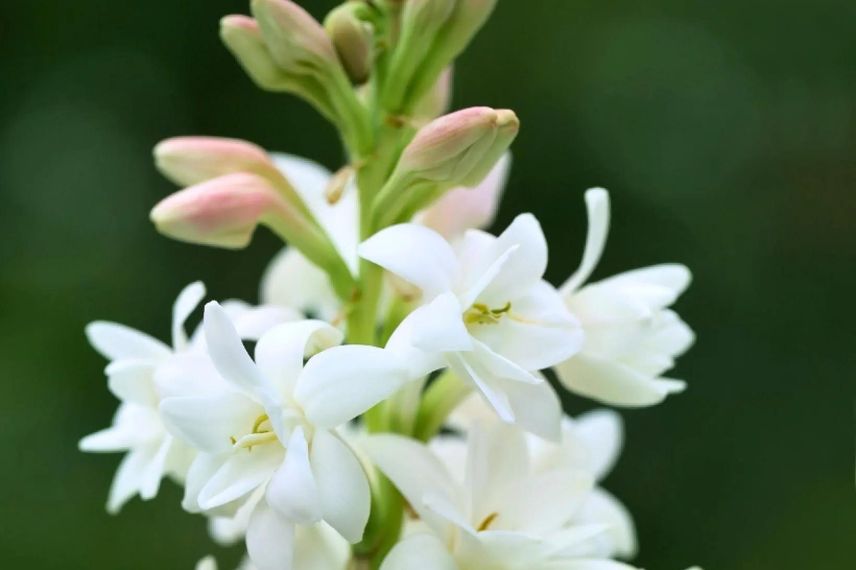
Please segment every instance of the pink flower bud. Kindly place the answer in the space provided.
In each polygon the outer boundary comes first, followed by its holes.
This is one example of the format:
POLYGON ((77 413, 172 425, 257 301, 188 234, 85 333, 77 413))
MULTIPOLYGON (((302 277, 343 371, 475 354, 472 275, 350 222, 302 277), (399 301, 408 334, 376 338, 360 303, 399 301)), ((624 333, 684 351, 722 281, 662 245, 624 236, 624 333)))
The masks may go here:
POLYGON ((458 185, 475 185, 482 180, 514 139, 508 137, 510 126, 518 124, 513 111, 499 111, 486 107, 475 107, 466 109, 438 118, 421 129, 402 155, 398 168, 398 176, 439 183, 450 187, 458 185), (473 172, 482 172, 481 178, 473 181, 473 172), (496 148, 502 148, 502 152, 496 153, 496 148))
POLYGON ((365 4, 360 3, 348 2, 331 11, 325 20, 324 25, 332 40, 338 55, 350 79, 356 84, 360 85, 367 81, 371 72, 374 37, 371 26, 360 18, 360 12, 366 8, 365 4))
POLYGON ((170 180, 181 186, 192 186, 228 174, 240 172, 255 173, 275 184, 281 183, 282 177, 265 150, 251 143, 235 139, 208 137, 178 137, 165 140, 155 147, 154 154, 157 168, 170 180))
POLYGON ((253 174, 239 173, 223 176, 182 190, 164 199, 152 210, 150 217, 160 232, 177 240, 198 244, 237 249, 248 245, 258 224, 272 218, 287 218, 293 215, 276 190, 264 179, 253 174))

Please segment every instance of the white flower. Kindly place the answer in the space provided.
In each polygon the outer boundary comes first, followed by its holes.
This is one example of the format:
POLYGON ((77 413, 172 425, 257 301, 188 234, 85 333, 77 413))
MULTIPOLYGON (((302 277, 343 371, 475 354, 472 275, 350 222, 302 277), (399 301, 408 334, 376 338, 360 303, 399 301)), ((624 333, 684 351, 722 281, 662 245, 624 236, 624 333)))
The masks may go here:
POLYGON ((504 421, 517 423, 532 432, 550 438, 557 438, 561 411, 558 399, 549 384, 534 372, 562 362, 577 352, 582 344, 582 333, 576 320, 566 309, 557 291, 543 279, 547 264, 547 245, 539 223, 531 214, 519 215, 499 238, 474 230, 467 232, 456 249, 433 230, 413 224, 398 225, 383 230, 360 245, 360 255, 420 288, 427 303, 409 315, 394 334, 388 345, 390 349, 409 352, 407 359, 413 366, 415 376, 447 365, 458 376, 476 387, 504 421))
POLYGON ((358 416, 399 388, 405 379, 405 372, 395 356, 379 348, 352 345, 335 347, 342 339, 340 331, 321 321, 303 321, 283 324, 269 331, 257 342, 253 363, 223 308, 213 302, 206 305, 204 326, 209 354, 224 382, 201 394, 164 399, 160 408, 169 430, 199 451, 188 475, 185 507, 219 515, 236 512, 262 486, 265 494, 249 516, 246 540, 251 561, 261 570, 293 568, 295 525, 313 525, 324 520, 351 542, 360 541, 369 514, 370 491, 364 470, 346 443, 334 432, 336 427, 358 416))
POLYGON ((599 524, 572 525, 574 516, 590 492, 593 481, 587 472, 571 469, 536 470, 532 464, 525 434, 512 426, 496 422, 488 428, 475 427, 470 434, 463 478, 455 478, 428 448, 415 441, 391 434, 370 437, 364 444, 368 454, 404 495, 422 521, 390 554, 382 566, 382 570, 409 570, 413 568, 429 568, 433 570, 481 570, 628 569, 625 565, 585 554, 587 544, 606 530, 599 524))
MULTIPOLYGON (((184 323, 205 295, 204 284, 196 282, 186 287, 178 297, 173 307, 172 346, 123 325, 106 322, 92 322, 86 329, 87 337, 94 348, 111 361, 106 370, 110 390, 121 402, 111 427, 81 439, 80 447, 84 452, 127 452, 114 478, 108 501, 108 512, 115 513, 136 494, 147 500, 156 496, 162 478, 168 475, 180 481, 184 479, 193 451, 173 439, 164 427, 158 412, 159 400, 204 373, 205 365, 202 348, 198 335, 191 341, 184 330, 184 323)), ((273 324, 293 317, 293 313, 281 308, 254 308, 236 301, 228 303, 230 313, 246 338, 257 338, 258 333, 273 324)))
MULTIPOLYGON (((528 439, 531 460, 534 472, 542 473, 554 470, 583 471, 590 474, 595 482, 600 483, 613 468, 620 454, 623 442, 623 422, 618 414, 610 410, 595 410, 581 415, 573 419, 567 416, 562 419, 562 439, 556 444, 529 434, 528 439)), ((575 524, 601 524, 609 530, 586 542, 581 552, 590 556, 632 558, 637 550, 635 526, 628 510, 612 495, 601 487, 594 487, 581 503, 571 520, 575 524)), ((470 396, 449 417, 448 426, 463 436, 476 425, 489 423, 494 416, 481 399, 470 396)), ((466 444, 458 434, 434 439, 431 446, 452 472, 463 467, 464 463, 461 459, 466 457, 466 444)))
POLYGON ((591 189, 586 195, 589 218, 588 239, 581 266, 561 289, 568 308, 581 322, 585 331, 585 343, 580 353, 555 368, 566 388, 575 392, 613 405, 644 406, 659 403, 670 394, 683 391, 685 382, 659 377, 674 366, 674 359, 688 349, 695 339, 692 330, 672 311, 667 309, 689 285, 691 277, 688 268, 675 264, 654 266, 624 273, 596 283, 584 285, 600 259, 605 244, 609 226, 609 197, 604 189, 591 189))
MULTIPOLYGON (((352 181, 346 187, 340 199, 332 206, 324 197, 333 175, 323 167, 309 160, 287 154, 275 153, 271 155, 276 165, 288 179, 322 226, 329 234, 337 248, 352 270, 356 270, 359 233, 359 210, 356 189, 352 181)), ((297 308, 311 317, 337 323, 341 318, 342 307, 333 290, 325 273, 310 262, 297 249, 286 247, 272 260, 263 277, 261 285, 261 298, 264 303, 297 308)), ((433 205, 416 216, 418 222, 439 232, 452 241, 458 238, 469 228, 486 228, 493 222, 507 177, 511 162, 510 155, 505 155, 483 183, 475 188, 453 188, 433 205)))

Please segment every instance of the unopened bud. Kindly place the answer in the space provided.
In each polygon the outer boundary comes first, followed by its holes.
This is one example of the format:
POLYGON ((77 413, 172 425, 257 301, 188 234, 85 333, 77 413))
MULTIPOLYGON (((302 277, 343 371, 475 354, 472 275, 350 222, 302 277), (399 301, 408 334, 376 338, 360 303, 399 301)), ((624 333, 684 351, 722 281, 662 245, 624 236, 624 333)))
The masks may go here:
POLYGON ((513 111, 507 110, 498 110, 496 118, 496 135, 491 145, 468 174, 461 178, 461 185, 467 187, 474 187, 481 183, 489 174, 500 159, 507 151, 519 133, 520 125, 519 119, 513 111))
POLYGON ((512 117, 516 123, 516 118, 512 111, 499 111, 486 107, 476 107, 466 109, 438 118, 421 129, 403 153, 398 166, 398 176, 438 183, 446 187, 471 184, 474 172, 483 172, 483 178, 502 154, 494 152, 496 148, 508 147, 513 139, 506 135, 512 117), (486 168, 484 163, 492 157, 492 162, 486 168), (501 132, 503 140, 496 140, 501 132))
POLYGON ((228 174, 244 172, 257 174, 275 183, 283 178, 266 151, 252 143, 235 139, 211 137, 178 137, 165 140, 155 147, 154 154, 156 165, 160 172, 169 179, 180 186, 192 186, 228 174))
POLYGON ((276 191, 267 181, 256 175, 240 173, 227 175, 187 188, 168 197, 155 206, 150 215, 159 232, 177 240, 192 243, 232 249, 244 248, 248 245, 257 226, 275 217, 288 217, 289 208, 276 191))
POLYGON ((356 84, 360 85, 367 81, 371 72, 373 44, 374 39, 371 26, 359 17, 360 10, 365 9, 366 5, 361 3, 349 2, 331 11, 325 21, 325 27, 331 38, 337 53, 350 79, 356 84))
POLYGON ((404 5, 401 17, 401 30, 398 42, 394 50, 387 83, 387 89, 384 95, 384 105, 389 112, 400 112, 405 104, 408 90, 436 40, 442 32, 455 8, 456 0, 408 0, 404 5))
POLYGON ((420 69, 414 85, 409 92, 410 103, 415 104, 431 89, 440 73, 458 57, 466 48, 491 15, 498 0, 457 0, 453 10, 446 23, 437 35, 429 53, 420 69))
POLYGON ((252 12, 258 22, 266 44, 273 58, 286 73, 313 74, 331 65, 339 65, 334 46, 322 26, 305 10, 290 0, 252 0, 251 7, 252 12))
POLYGON ((264 90, 277 92, 286 91, 293 92, 298 90, 299 86, 295 78, 287 73, 274 61, 273 57, 265 44, 258 24, 253 18, 239 15, 231 15, 223 18, 220 25, 220 35, 223 42, 255 84, 264 90))

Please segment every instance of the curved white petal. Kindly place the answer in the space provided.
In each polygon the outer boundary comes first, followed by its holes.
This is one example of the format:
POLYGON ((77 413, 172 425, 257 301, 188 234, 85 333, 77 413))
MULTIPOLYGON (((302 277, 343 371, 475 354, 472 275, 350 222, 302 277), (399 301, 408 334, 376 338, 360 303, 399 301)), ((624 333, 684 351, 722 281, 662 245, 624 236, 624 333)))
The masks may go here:
POLYGON ((466 480, 471 501, 470 510, 473 525, 479 527, 483 520, 495 513, 499 513, 507 503, 510 495, 516 495, 517 490, 526 479, 529 473, 529 459, 525 436, 520 430, 498 422, 494 422, 488 426, 476 425, 469 433, 466 480))
POLYGON ((304 320, 280 325, 271 330, 260 339, 256 346, 255 353, 256 364, 266 378, 270 379, 286 394, 290 394, 303 368, 305 358, 309 357, 323 350, 339 344, 343 339, 342 332, 323 321, 313 320, 304 320))
POLYGON ((264 304, 275 305, 297 309, 307 315, 331 322, 338 318, 342 309, 342 304, 337 297, 326 273, 308 260, 296 248, 286 247, 271 260, 263 276, 261 283, 261 299, 264 304))
POLYGON ((510 226, 500 235, 491 247, 492 257, 497 257, 514 248, 513 252, 498 274, 479 297, 490 304, 501 303, 522 296, 533 286, 542 280, 547 267, 548 255, 547 243, 540 224, 533 215, 528 213, 517 216, 510 226))
POLYGON ((205 307, 204 328, 209 355, 222 377, 238 389, 255 395, 265 401, 273 397, 269 383, 265 380, 247 352, 235 328, 224 309, 217 302, 209 302, 205 307))
POLYGON ((580 266, 561 288, 562 294, 569 294, 576 290, 589 278, 599 262, 606 244, 610 222, 610 201, 608 192, 601 188, 595 188, 587 191, 585 197, 588 214, 588 229, 585 249, 580 266))
POLYGON ((161 481, 166 473, 168 457, 174 442, 172 437, 166 436, 150 457, 148 462, 142 474, 140 482, 140 497, 144 500, 151 500, 156 496, 159 490, 161 481))
POLYGON ((528 384, 502 379, 500 383, 501 389, 507 394, 514 416, 514 423, 523 429, 550 441, 556 441, 560 440, 562 410, 559 398, 552 386, 545 380, 536 384, 528 384))
POLYGON ((233 444, 232 438, 238 439, 251 431, 255 421, 263 412, 262 406, 242 394, 234 392, 224 392, 216 395, 199 397, 176 397, 164 399, 159 406, 165 427, 174 435, 200 451, 213 454, 231 451, 233 444))
POLYGON ((347 542, 325 523, 321 523, 310 527, 300 527, 296 528, 295 542, 294 568, 298 570, 345 570, 351 557, 351 552, 347 542))
POLYGON ((598 282, 597 285, 609 287, 616 287, 633 293, 653 309, 662 309, 674 303, 677 299, 689 286, 692 278, 690 270, 682 264, 662 264, 625 272, 598 282))
POLYGON ((122 401, 152 407, 156 406, 158 401, 158 395, 155 388, 154 379, 155 364, 146 360, 130 360, 125 359, 112 362, 108 365, 105 371, 108 377, 108 387, 115 396, 122 401))
POLYGON ((515 418, 507 395, 497 386, 496 378, 480 362, 480 357, 464 353, 454 353, 447 355, 449 367, 461 380, 469 381, 474 385, 485 400, 496 412, 503 421, 510 423, 514 422, 515 418))
POLYGON ((355 543, 360 541, 370 514, 371 502, 371 495, 366 475, 359 461, 349 447, 335 435, 325 430, 317 430, 313 439, 310 457, 311 465, 317 485, 324 520, 340 533, 348 542, 355 543))
POLYGON ((148 335, 120 324, 100 321, 96 321, 86 326, 86 335, 91 345, 106 358, 110 360, 132 359, 137 360, 160 360, 169 356, 172 352, 170 348, 160 341, 148 335))
POLYGON ((152 456, 152 450, 147 448, 133 449, 123 457, 112 482, 108 497, 107 510, 110 514, 117 514, 128 501, 139 492, 145 468, 152 456))
POLYGON ((460 486, 454 481, 444 466, 426 446, 415 440, 395 435, 378 435, 365 438, 361 447, 372 461, 393 483, 425 522, 446 538, 451 530, 446 522, 425 506, 424 499, 427 495, 445 497, 461 511, 465 510, 460 486))
POLYGON ((283 460, 284 453, 281 447, 277 445, 267 444, 248 449, 237 450, 232 453, 201 490, 198 499, 199 507, 203 510, 212 510, 247 496, 258 487, 268 482, 283 460))
POLYGON ((298 427, 292 433, 288 443, 284 462, 276 471, 267 487, 266 498, 268 504, 287 520, 300 524, 312 524, 321 520, 322 514, 319 491, 310 463, 308 443, 302 428, 298 427))
POLYGON ((438 296, 435 300, 411 313, 406 319, 411 320, 412 331, 411 340, 414 347, 427 352, 448 352, 467 351, 472 349, 472 340, 463 320, 461 306, 454 294, 446 293, 438 296))
POLYGON ((629 407, 639 407, 653 405, 661 402, 670 394, 681 392, 685 389, 685 384, 681 381, 646 376, 618 363, 602 360, 583 353, 576 356, 556 367, 559 378, 568 389, 579 394, 608 404, 629 407))
POLYGON ((441 235, 425 227, 414 224, 400 224, 382 230, 361 244, 358 249, 360 257, 376 264, 421 289, 426 299, 433 299, 436 295, 452 290, 458 271, 458 263, 452 248, 441 235))
POLYGON ((173 347, 177 350, 183 349, 187 343, 187 335, 184 326, 187 319, 190 315, 198 306, 204 298, 206 294, 206 289, 202 282, 197 281, 184 288, 179 295, 174 303, 172 315, 172 335, 173 347))
POLYGON ((262 500, 252 514, 248 526, 246 540, 248 555, 254 566, 259 570, 301 570, 294 566, 295 528, 294 524, 286 520, 262 500))
POLYGON ((460 350, 469 350, 472 344, 469 334, 463 324, 460 313, 453 315, 446 311, 436 314, 432 308, 436 305, 441 309, 447 304, 449 295, 445 294, 439 296, 429 304, 416 309, 402 321, 393 333, 386 345, 386 349, 398 356, 408 369, 407 376, 414 380, 422 377, 444 366, 444 361, 441 353, 434 351, 427 351, 416 347, 417 343, 427 347, 454 347, 460 350), (442 337, 443 327, 449 327, 447 339, 442 337))
POLYGON ((243 301, 231 299, 223 302, 222 306, 228 315, 240 338, 246 340, 257 341, 267 332, 279 324, 300 320, 303 316, 297 309, 286 306, 266 305, 253 306, 243 301))
POLYGON ((590 473, 583 471, 555 470, 533 475, 521 481, 517 486, 508 507, 502 511, 503 520, 496 519, 498 525, 504 524, 508 528, 538 536, 547 536, 560 530, 573 519, 576 525, 575 517, 581 507, 588 499, 593 488, 594 480, 590 473))
POLYGON ((218 570, 216 561, 213 556, 207 556, 198 562, 194 570, 218 570))
POLYGON ((573 422, 571 432, 568 436, 578 438, 588 451, 588 457, 591 469, 597 481, 601 480, 610 472, 617 461, 623 445, 624 436, 623 423, 620 415, 612 410, 601 409, 588 412, 577 417, 573 422))
POLYGON ((596 542, 600 543, 600 551, 596 553, 607 557, 617 557, 628 559, 636 555, 638 548, 635 526, 632 517, 624 505, 608 492, 597 487, 587 497, 575 519, 576 523, 584 524, 589 523, 606 525, 608 528, 607 532, 600 536, 596 542))
POLYGON ((417 533, 406 538, 397 544, 384 560, 380 570, 414 570, 418 569, 433 570, 460 570, 453 558, 444 545, 438 538, 431 534, 425 533, 417 533))
POLYGON ((332 347, 316 355, 309 360, 299 378, 294 392, 295 398, 302 406, 306 416, 318 428, 334 428, 355 418, 392 394, 408 380, 407 371, 403 363, 391 352, 380 348, 356 345, 332 347))

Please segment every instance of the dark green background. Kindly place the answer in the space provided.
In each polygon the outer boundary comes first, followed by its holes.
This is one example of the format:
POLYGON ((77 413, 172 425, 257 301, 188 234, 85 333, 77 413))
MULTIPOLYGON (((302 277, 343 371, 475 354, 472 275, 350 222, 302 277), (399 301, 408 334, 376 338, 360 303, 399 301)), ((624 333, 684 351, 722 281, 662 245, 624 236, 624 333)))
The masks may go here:
MULTIPOLYGON (((595 184, 612 189, 615 226, 598 276, 662 261, 682 261, 694 269, 695 283, 677 307, 698 333, 699 342, 675 372, 689 381, 689 391, 659 407, 626 413, 629 435, 626 452, 607 486, 626 501, 638 520, 642 549, 638 563, 652 570, 680 570, 695 562, 710 570, 853 569, 856 538, 854 482, 854 220, 856 216, 856 5, 852 0, 776 1, 501 0, 496 16, 458 67, 456 106, 479 104, 514 108, 523 122, 510 189, 501 211, 500 228, 520 211, 531 210, 542 220, 552 245, 551 279, 558 283, 577 265, 585 229, 582 192, 595 184)), ((116 404, 105 389, 101 359, 87 346, 81 330, 90 319, 109 318, 167 337, 170 303, 183 284, 204 278, 214 296, 255 298, 258 278, 278 243, 262 233, 247 252, 228 253, 177 244, 155 234, 147 220, 148 209, 172 189, 151 167, 150 148, 161 138, 182 133, 236 136, 339 166, 335 132, 296 100, 255 91, 217 40, 217 20, 226 13, 247 11, 240 0, 28 0, 4 3, 0 13, 0 439, 0 567, 39 569, 187 569, 210 548, 202 520, 183 514, 171 484, 154 503, 132 502, 118 519, 104 514, 103 504, 118 457, 78 454, 77 439, 107 424, 116 404)), ((334 3, 306 0, 306 6, 319 15, 334 3)))

